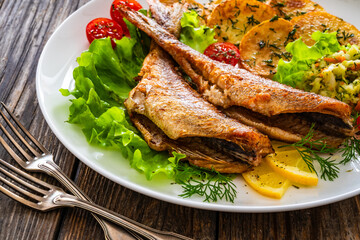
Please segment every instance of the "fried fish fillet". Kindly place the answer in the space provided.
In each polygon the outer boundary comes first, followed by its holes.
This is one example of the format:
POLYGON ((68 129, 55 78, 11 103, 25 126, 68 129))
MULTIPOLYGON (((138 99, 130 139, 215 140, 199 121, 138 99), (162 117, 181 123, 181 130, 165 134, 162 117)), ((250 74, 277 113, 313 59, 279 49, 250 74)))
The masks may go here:
POLYGON ((155 40, 157 44, 170 54, 195 83, 200 94, 211 103, 224 110, 225 113, 247 125, 255 127, 272 138, 290 142, 297 142, 308 133, 313 123, 315 123, 313 140, 322 139, 330 145, 337 146, 343 142, 345 138, 354 134, 352 123, 350 106, 340 101, 315 94, 302 91, 256 75, 245 70, 213 60, 182 43, 178 39, 163 28, 153 20, 126 7, 120 9, 123 16, 155 40))
MULTIPOLYGON (((267 136, 263 135, 255 129, 244 125, 220 112, 217 108, 202 98, 179 74, 174 62, 168 54, 156 44, 152 42, 152 48, 145 60, 140 74, 142 78, 138 85, 131 91, 125 105, 134 124, 140 130, 150 147, 159 151, 176 151, 187 155, 187 160, 193 164, 202 167, 212 169, 225 173, 238 173, 246 171, 252 165, 257 166, 266 155, 273 152, 270 141, 267 136)), ((166 28, 173 32, 177 32, 179 27, 175 22, 180 20, 181 14, 177 7, 172 8, 172 12, 166 11, 166 7, 159 5, 150 5, 153 16, 163 23, 166 28)))

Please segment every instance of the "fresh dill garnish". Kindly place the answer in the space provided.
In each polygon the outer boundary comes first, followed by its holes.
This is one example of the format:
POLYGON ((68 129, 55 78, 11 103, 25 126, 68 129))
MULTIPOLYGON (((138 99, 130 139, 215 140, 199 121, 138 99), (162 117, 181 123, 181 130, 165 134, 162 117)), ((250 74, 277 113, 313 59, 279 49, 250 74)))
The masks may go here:
POLYGON ((204 202, 216 202, 219 200, 225 199, 225 200, 233 203, 237 193, 235 184, 233 182, 234 175, 225 175, 218 172, 214 170, 209 170, 190 165, 187 163, 179 162, 177 166, 175 178, 175 182, 181 185, 183 189, 183 193, 178 196, 188 198, 194 195, 198 195, 204 198, 204 202))
MULTIPOLYGON (((340 164, 344 164, 344 165, 353 160, 356 155, 356 154, 360 155, 360 140, 359 140, 354 136, 352 136, 343 143, 343 148, 339 151, 343 154, 341 155, 343 159, 340 162, 340 164)), ((357 122, 358 117, 359 119, 360 113, 358 112, 356 112, 353 116, 352 114, 353 120, 353 124, 355 128, 359 128, 359 126, 357 122)))
POLYGON ((298 142, 288 145, 282 146, 280 147, 285 147, 292 146, 298 151, 300 155, 307 165, 310 171, 315 173, 319 175, 315 169, 313 164, 316 160, 320 166, 320 177, 325 180, 333 181, 334 179, 338 177, 339 170, 338 165, 334 160, 330 160, 331 157, 324 158, 318 154, 331 154, 337 152, 338 150, 337 148, 333 148, 328 145, 323 141, 324 139, 313 140, 314 133, 315 124, 312 124, 309 131, 307 135, 298 142))
POLYGON ((341 155, 343 159, 339 163, 344 165, 353 160, 356 155, 356 154, 360 155, 360 141, 354 137, 352 137, 343 143, 343 148, 339 151, 343 154, 341 155))

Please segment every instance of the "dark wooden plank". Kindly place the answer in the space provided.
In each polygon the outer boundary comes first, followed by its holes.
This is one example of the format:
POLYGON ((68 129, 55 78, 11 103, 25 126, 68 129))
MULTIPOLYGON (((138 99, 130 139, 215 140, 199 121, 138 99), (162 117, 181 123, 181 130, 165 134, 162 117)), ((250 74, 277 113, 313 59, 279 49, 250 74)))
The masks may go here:
MULTIPOLYGON (((2 0, 0 4, 0 46, 0 100, 6 103, 9 107, 20 118, 22 123, 50 150, 55 153, 60 166, 69 176, 74 173, 75 158, 67 151, 51 132, 43 118, 37 103, 35 88, 35 73, 38 59, 46 41, 57 26, 72 12, 78 7, 75 1, 45 1, 41 0, 27 1, 2 0)), ((44 213, 39 212, 26 207, 0 193, 0 210, 1 214, 0 227, 0 239, 53 239, 57 237, 61 224, 62 217, 66 211, 60 210, 44 213)), ((0 146, 0 156, 7 161, 11 161, 10 157, 0 146)), ((52 183, 56 183, 54 179, 38 174, 36 175, 52 183)))
MULTIPOLYGON (((99 204, 149 226, 160 229, 177 232, 196 239, 359 239, 360 227, 360 200, 359 196, 337 203, 312 209, 280 213, 252 214, 230 213, 220 213, 189 208, 176 205, 150 198, 125 188, 108 180, 77 161, 61 144, 51 132, 43 118, 38 106, 35 91, 35 74, 37 61, 46 42, 56 28, 66 17, 89 0, 65 0, 61 1, 51 0, 0 0, 0 68, 0 100, 5 102, 19 117, 28 129, 51 151, 56 155, 56 160, 68 175, 73 177, 80 186, 99 204)), ((0 193, 0 239, 103 239, 103 232, 91 215, 80 210, 68 209, 42 213, 29 209, 0 193)), ((0 157, 10 162, 10 156, 0 147, 0 157)), ((54 179, 39 174, 35 174, 52 183, 56 183, 54 179)))
MULTIPOLYGON (((143 195, 123 187, 103 177, 83 164, 81 163, 77 179, 77 184, 97 203, 112 210, 137 221, 144 224, 158 229, 180 233, 184 235, 198 239, 216 239, 217 233, 217 218, 218 214, 216 212, 200 210, 176 205, 157 200, 143 195)), ((100 239, 102 235, 101 229, 89 214, 79 210, 71 210, 64 220, 64 223, 60 232, 59 239, 89 239, 89 235, 94 239, 100 239)))
POLYGON ((219 239, 284 239, 359 239, 360 227, 360 220, 359 197, 355 197, 341 202, 311 209, 279 213, 249 214, 221 213, 219 225, 219 239))

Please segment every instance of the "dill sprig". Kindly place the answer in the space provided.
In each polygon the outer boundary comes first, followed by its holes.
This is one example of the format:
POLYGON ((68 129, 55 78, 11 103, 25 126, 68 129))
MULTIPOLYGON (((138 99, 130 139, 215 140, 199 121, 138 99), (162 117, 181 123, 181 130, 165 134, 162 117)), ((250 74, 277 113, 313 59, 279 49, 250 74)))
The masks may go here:
POLYGON ((177 172, 175 176, 175 182, 181 185, 183 189, 183 193, 178 196, 188 198, 194 195, 198 195, 204 198, 204 202, 216 202, 219 200, 225 199, 225 200, 233 203, 237 193, 235 184, 233 182, 234 175, 225 175, 213 170, 212 171, 194 166, 192 166, 187 163, 179 162, 177 166, 177 172))
POLYGON ((332 158, 330 157, 325 158, 318 154, 332 154, 338 151, 336 148, 332 148, 323 141, 324 139, 313 140, 314 132, 314 128, 315 124, 312 124, 309 131, 307 135, 298 142, 288 145, 282 146, 280 147, 285 147, 292 146, 298 151, 300 155, 307 165, 310 171, 315 173, 319 175, 315 168, 313 164, 316 160, 320 166, 320 177, 325 180, 333 181, 334 179, 338 177, 339 169, 337 165, 339 164, 329 158, 332 158))
POLYGON ((343 143, 343 148, 339 151, 343 154, 341 155, 343 159, 340 162, 340 164, 346 164, 353 160, 356 155, 356 154, 360 155, 360 141, 354 137, 352 137, 343 143))
MULTIPOLYGON (((353 160, 356 155, 356 154, 360 155, 360 140, 359 140, 354 136, 353 136, 343 143, 343 148, 339 151, 343 154, 341 155, 343 159, 340 162, 340 164, 346 164, 353 160)), ((353 126, 354 124, 355 128, 359 128, 359 127, 357 123, 357 119, 360 115, 359 111, 358 113, 357 111, 352 117, 353 117, 353 126)))

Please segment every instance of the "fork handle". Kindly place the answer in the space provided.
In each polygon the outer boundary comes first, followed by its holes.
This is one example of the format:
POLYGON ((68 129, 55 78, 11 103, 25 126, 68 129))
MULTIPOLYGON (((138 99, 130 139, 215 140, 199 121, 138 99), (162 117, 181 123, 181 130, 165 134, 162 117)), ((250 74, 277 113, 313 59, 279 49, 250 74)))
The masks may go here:
MULTIPOLYGON (((44 156, 42 160, 38 165, 39 168, 56 179, 78 198, 91 202, 92 202, 90 198, 61 170, 59 166, 54 163, 51 155, 47 155, 49 156, 44 156)), ((135 240, 133 239, 141 240, 142 238, 135 233, 124 229, 110 222, 104 220, 98 217, 97 215, 93 214, 94 217, 100 225, 104 232, 105 238, 107 240, 135 240)))
POLYGON ((63 194, 54 199, 53 201, 56 205, 61 206, 72 207, 76 207, 84 209, 101 216, 106 219, 117 224, 138 234, 148 239, 153 240, 190 240, 192 239, 175 233, 160 231, 149 227, 121 215, 102 207, 95 204, 75 197, 67 194, 63 194))

